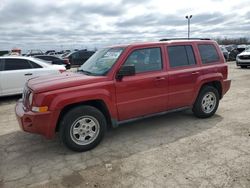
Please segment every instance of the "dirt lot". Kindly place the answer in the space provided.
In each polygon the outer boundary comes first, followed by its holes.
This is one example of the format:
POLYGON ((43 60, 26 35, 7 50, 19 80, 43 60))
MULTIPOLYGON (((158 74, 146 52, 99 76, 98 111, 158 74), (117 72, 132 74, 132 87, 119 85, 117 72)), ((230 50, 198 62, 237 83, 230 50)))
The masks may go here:
POLYGON ((94 150, 83 153, 74 153, 65 148, 58 139, 49 141, 38 135, 33 135, 20 131, 14 113, 14 105, 18 97, 0 98, 0 187, 108 187, 191 187, 250 187, 250 86, 250 69, 242 69, 236 68, 235 63, 229 62, 230 76, 232 80, 231 89, 223 99, 215 116, 208 119, 196 119, 190 111, 170 114, 124 125, 116 129, 109 131, 102 143, 94 150))

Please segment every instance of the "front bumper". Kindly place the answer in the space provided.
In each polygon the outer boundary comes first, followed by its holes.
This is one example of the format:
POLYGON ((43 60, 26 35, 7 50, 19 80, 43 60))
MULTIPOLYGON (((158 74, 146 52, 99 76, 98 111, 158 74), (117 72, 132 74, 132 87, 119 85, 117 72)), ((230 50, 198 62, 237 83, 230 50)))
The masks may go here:
POLYGON ((49 138, 53 138, 55 134, 55 130, 56 120, 52 112, 48 111, 49 112, 38 113, 30 111, 25 111, 24 108, 22 101, 23 100, 19 100, 16 105, 15 110, 16 116, 20 127, 23 131, 33 133, 42 135, 49 139, 49 138))
POLYGON ((239 66, 250 66, 250 59, 246 59, 246 61, 244 58, 244 60, 237 58, 236 61, 236 65, 239 66))

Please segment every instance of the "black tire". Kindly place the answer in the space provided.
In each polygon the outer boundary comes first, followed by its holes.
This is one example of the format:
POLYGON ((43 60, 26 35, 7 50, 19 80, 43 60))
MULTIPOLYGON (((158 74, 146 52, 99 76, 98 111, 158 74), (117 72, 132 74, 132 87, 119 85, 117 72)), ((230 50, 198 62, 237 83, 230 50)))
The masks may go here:
POLYGON ((60 122, 60 129, 59 127, 60 138, 65 146, 74 151, 82 152, 85 151, 90 150, 94 148, 100 143, 103 138, 105 134, 107 125, 106 120, 104 116, 101 111, 100 111, 94 107, 85 105, 87 106, 78 106, 68 111, 65 115, 60 122), (87 138, 91 139, 91 137, 85 135, 90 134, 86 132, 89 131, 94 128, 95 129, 96 133, 94 133, 95 137, 94 135, 92 142, 90 139, 91 142, 86 144, 82 141, 77 139, 79 139, 80 139, 80 135, 84 134, 83 138, 84 136, 84 141, 88 141, 89 140, 85 140, 87 138), (89 126, 87 131, 87 124, 91 121, 95 122, 93 127, 89 126), (79 134, 74 134, 73 132, 73 128, 77 129, 78 132, 79 130, 79 134), (84 123, 82 124, 86 123, 86 126, 81 124, 79 121, 84 121, 84 123), (86 128, 82 128, 81 125, 82 126, 86 127, 86 128), (81 127, 82 129, 80 130, 81 127))
POLYGON ((247 66, 241 66, 241 68, 247 68, 247 66))
MULTIPOLYGON (((219 103, 219 94, 217 89, 211 86, 204 86, 200 91, 200 92, 196 100, 192 110, 195 116, 201 118, 207 118, 213 116, 216 111, 218 107, 219 103), (204 100, 205 96, 208 96, 208 94, 211 95, 211 99, 216 100, 214 103, 214 105, 211 105, 211 111, 206 112, 207 109, 202 107, 203 106, 203 102, 206 103, 204 100)), ((210 108, 210 105, 207 106, 210 108)))

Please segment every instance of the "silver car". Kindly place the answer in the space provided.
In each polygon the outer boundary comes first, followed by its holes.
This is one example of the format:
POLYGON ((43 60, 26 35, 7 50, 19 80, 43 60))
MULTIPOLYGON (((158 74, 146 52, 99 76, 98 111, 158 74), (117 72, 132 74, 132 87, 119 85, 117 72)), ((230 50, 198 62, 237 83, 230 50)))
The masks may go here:
POLYGON ((236 60, 236 65, 241 67, 242 68, 247 68, 247 66, 250 66, 250 48, 247 49, 239 54, 237 55, 236 60))

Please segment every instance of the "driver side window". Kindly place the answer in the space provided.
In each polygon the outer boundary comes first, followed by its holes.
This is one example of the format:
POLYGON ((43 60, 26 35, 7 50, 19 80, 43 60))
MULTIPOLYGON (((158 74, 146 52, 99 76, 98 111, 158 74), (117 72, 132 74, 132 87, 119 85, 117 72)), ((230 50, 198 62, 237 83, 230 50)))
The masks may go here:
POLYGON ((147 48, 146 49, 142 49, 134 50, 129 56, 124 64, 125 65, 134 65, 135 67, 136 73, 139 73, 153 71, 161 70, 162 68, 162 67, 161 48, 147 48))

